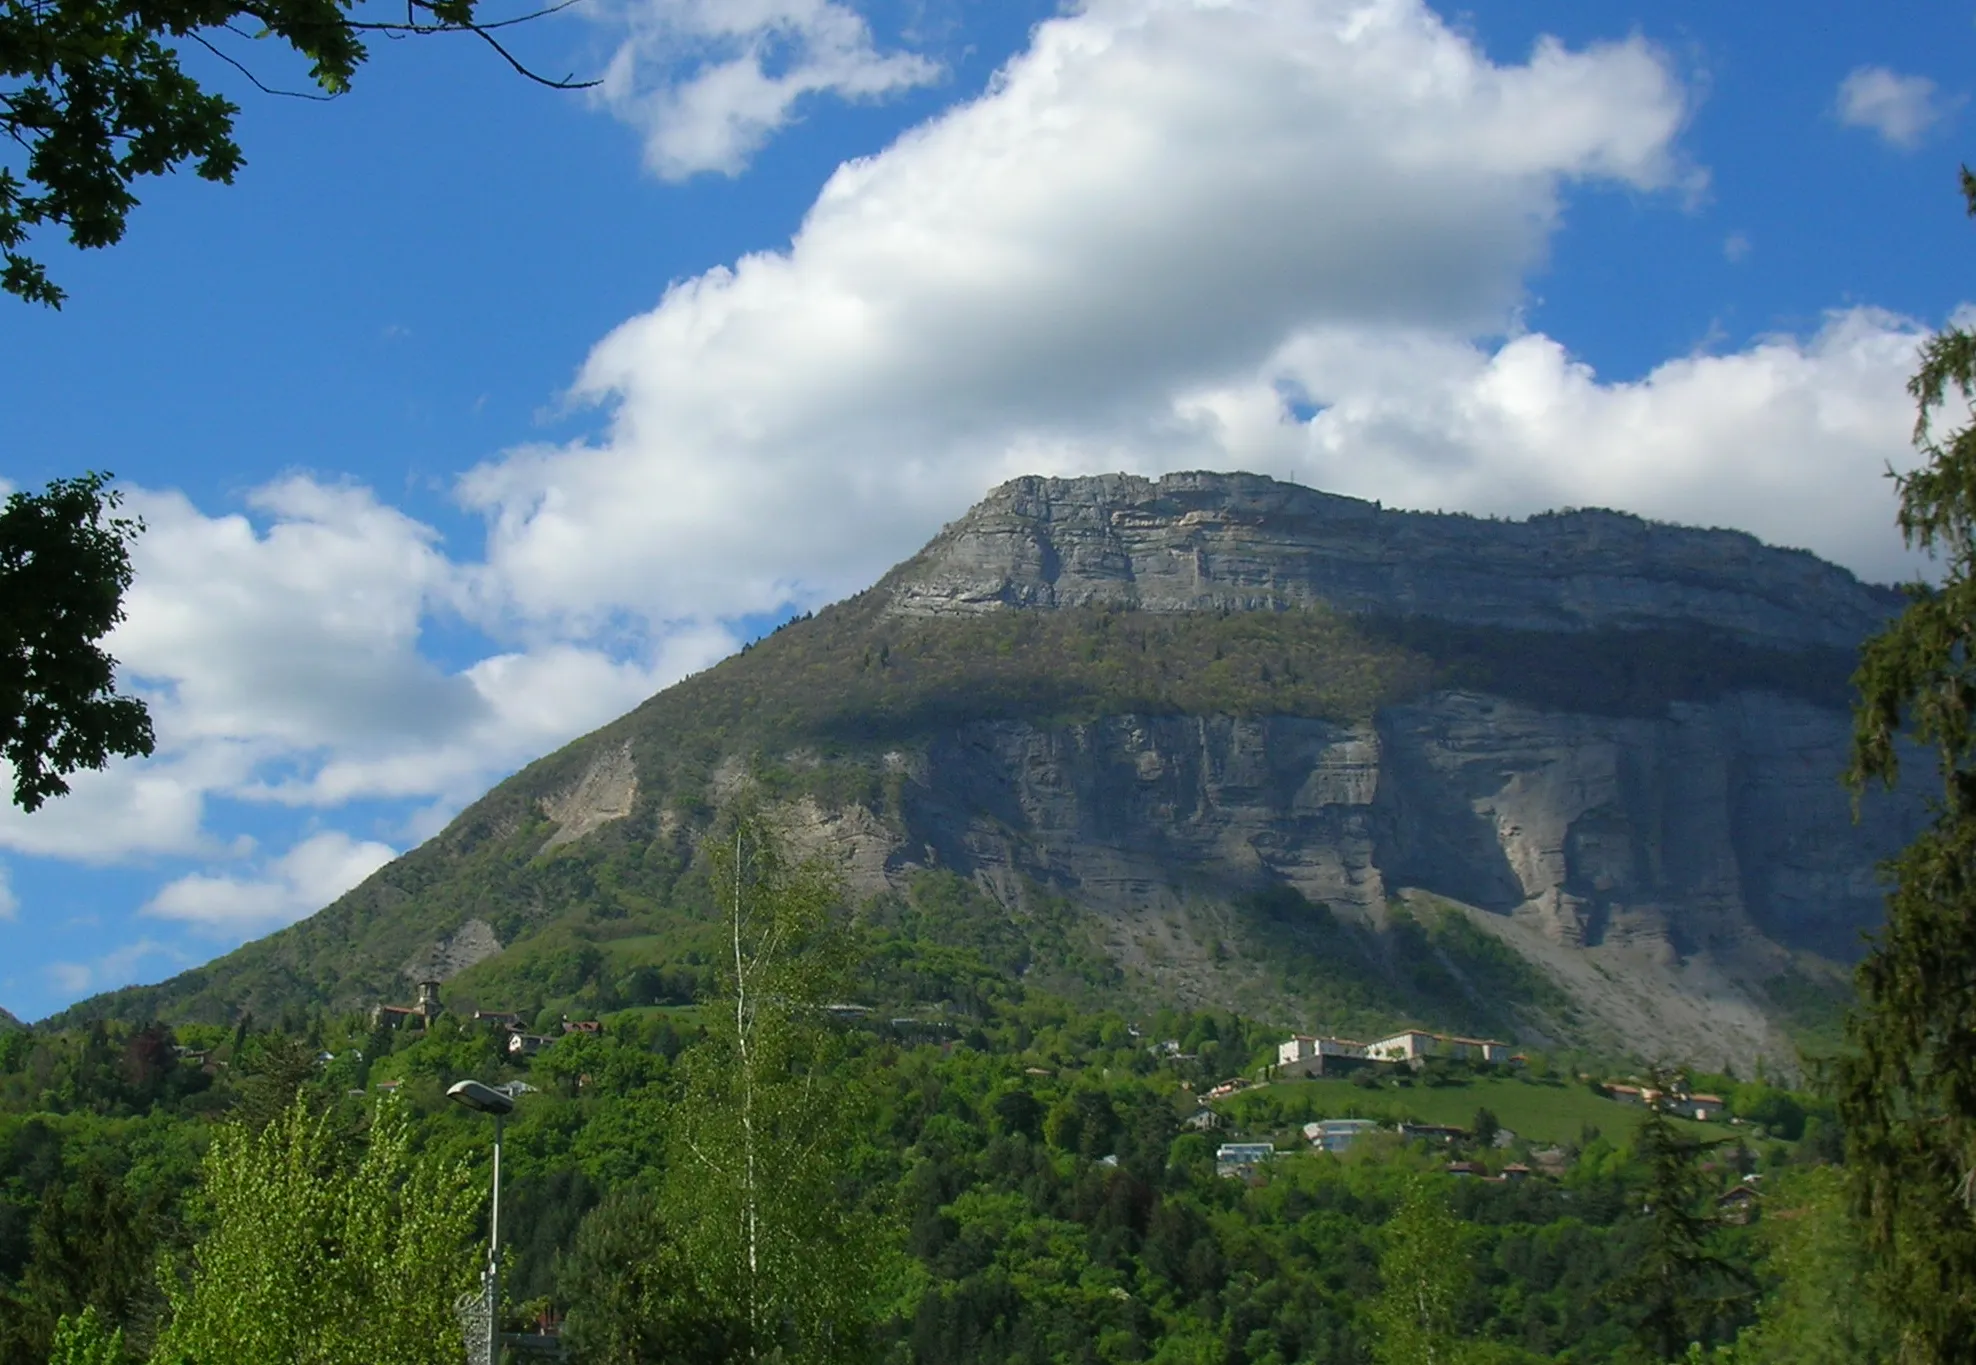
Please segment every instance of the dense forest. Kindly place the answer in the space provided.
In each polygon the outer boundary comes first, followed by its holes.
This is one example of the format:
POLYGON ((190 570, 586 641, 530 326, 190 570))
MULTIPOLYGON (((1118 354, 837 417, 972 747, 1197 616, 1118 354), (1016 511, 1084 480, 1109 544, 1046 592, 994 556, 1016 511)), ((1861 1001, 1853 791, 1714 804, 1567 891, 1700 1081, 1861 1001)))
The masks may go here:
MULTIPOLYGON (((1618 1064, 1536 1054, 1494 1067, 1444 1059, 1291 1083, 1262 1083, 1282 1034, 1229 1014, 1096 1010, 1023 979, 981 930, 961 942, 941 917, 899 911, 850 923, 833 911, 807 921, 794 973, 764 977, 747 1012, 734 1007, 752 979, 714 952, 623 987, 667 999, 576 1019, 538 990, 519 1022, 443 1013, 427 1024, 305 1012, 225 1026, 97 1022, 64 1031, 0 1031, 0 1365, 39 1365, 52 1358, 186 1360, 220 1268, 282 1243, 280 1168, 334 1192, 379 1161, 475 1211, 419 1258, 473 1269, 492 1127, 444 1096, 457 1079, 522 1083, 504 1145, 502 1313, 507 1330, 547 1337, 575 1360, 853 1359, 910 1362, 1379 1362, 1874 1359, 1874 1326, 1844 1293, 1855 1253, 1837 1199, 1838 1131, 1821 1101, 1750 1077, 1684 1077, 1728 1099, 1725 1121, 1696 1124, 1618 1102, 1603 1090, 1618 1064), (785 1226, 782 1286, 723 1276, 722 1208, 707 1204, 728 1154, 756 1140, 720 1116, 749 1113, 762 1138, 764 1218, 785 1226), (1305 1122, 1361 1115, 1382 1125, 1335 1154, 1312 1149, 1305 1122), (109 1355, 73 1354, 83 1311, 115 1344, 109 1355), (1267 1143, 1275 1155, 1230 1169, 1216 1151, 1228 1142, 1267 1143), (779 1009, 786 1028, 750 1051, 735 1044, 779 1009), (266 1191, 244 1226, 226 1212, 246 1188, 266 1191), (1195 1098, 1234 1077, 1246 1085, 1209 1105, 1195 1098), (1824 1356, 1805 1343, 1843 1340, 1852 1353, 1824 1356), (1408 1120, 1442 1130, 1408 1137, 1408 1120)), ((336 1301, 342 1320, 381 1316, 376 1294, 408 1292, 402 1267, 336 1301)))

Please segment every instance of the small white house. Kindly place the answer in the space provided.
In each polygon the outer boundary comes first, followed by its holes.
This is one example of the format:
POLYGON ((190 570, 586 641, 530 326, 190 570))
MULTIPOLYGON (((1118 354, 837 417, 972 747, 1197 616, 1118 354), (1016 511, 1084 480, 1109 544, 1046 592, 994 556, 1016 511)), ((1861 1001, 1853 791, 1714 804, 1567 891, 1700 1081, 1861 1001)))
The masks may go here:
POLYGON ((1302 1131, 1307 1140, 1317 1149, 1333 1153, 1344 1152, 1360 1136, 1378 1129, 1378 1121, 1363 1119, 1332 1119, 1305 1123, 1302 1131))
POLYGON ((1239 1177, 1249 1175, 1260 1165, 1273 1159, 1276 1152, 1272 1143, 1224 1143, 1217 1149, 1216 1158, 1217 1175, 1224 1177, 1239 1177))

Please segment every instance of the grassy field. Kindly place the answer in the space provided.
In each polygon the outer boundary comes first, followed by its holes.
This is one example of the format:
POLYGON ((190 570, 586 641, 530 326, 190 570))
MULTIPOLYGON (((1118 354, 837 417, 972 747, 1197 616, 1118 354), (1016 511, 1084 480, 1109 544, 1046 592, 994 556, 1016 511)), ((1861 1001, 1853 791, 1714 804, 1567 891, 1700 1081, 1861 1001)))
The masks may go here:
MULTIPOLYGON (((1234 1096, 1215 1105, 1236 1127, 1260 1131, 1320 1118, 1357 1117, 1469 1127, 1479 1108, 1490 1108, 1503 1126, 1537 1143, 1575 1143, 1588 1128, 1595 1128, 1611 1139, 1624 1141, 1640 1120, 1641 1109, 1594 1094, 1581 1083, 1545 1084, 1518 1079, 1487 1077, 1459 1085, 1363 1088, 1343 1079, 1321 1079, 1280 1083, 1234 1096)), ((1703 1136, 1726 1137, 1738 1130, 1727 1124, 1706 1124, 1676 1119, 1682 1130, 1703 1136)))

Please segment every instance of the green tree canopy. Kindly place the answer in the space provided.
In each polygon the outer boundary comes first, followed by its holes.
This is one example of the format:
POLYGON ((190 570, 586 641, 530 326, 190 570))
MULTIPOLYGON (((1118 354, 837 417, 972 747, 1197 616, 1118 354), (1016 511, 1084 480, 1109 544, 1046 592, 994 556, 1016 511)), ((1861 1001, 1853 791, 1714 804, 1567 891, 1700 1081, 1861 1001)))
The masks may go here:
POLYGON ((149 755, 155 742, 149 715, 141 700, 116 694, 114 659, 98 644, 124 616, 123 595, 133 579, 128 547, 142 526, 135 520, 114 515, 120 501, 107 473, 89 473, 78 478, 54 480, 43 493, 13 492, 0 511, 0 754, 14 767, 14 803, 29 811, 68 791, 67 776, 80 769, 101 769, 112 755, 149 755))
POLYGON ((1456 1315, 1473 1273, 1462 1247, 1461 1225, 1449 1208, 1445 1196, 1429 1176, 1415 1175, 1408 1183, 1399 1210, 1387 1226, 1379 1267, 1383 1288, 1371 1314, 1379 1333, 1374 1357, 1383 1365, 1463 1365, 1469 1357, 1458 1335, 1456 1315))
POLYGON ((217 1130, 204 1160, 198 1207, 205 1228, 187 1263, 166 1279, 172 1316, 153 1358, 174 1365, 265 1365, 273 1360, 308 1365, 457 1365, 463 1347, 457 1304, 476 1284, 480 1253, 474 1236, 483 1193, 467 1167, 413 1154, 409 1119, 391 1101, 379 1104, 364 1140, 345 1137, 300 1096, 281 1116, 258 1132, 236 1123, 217 1130))
POLYGON ((708 1009, 708 1037, 679 1057, 684 1090, 673 1109, 661 1206, 694 1300, 723 1307, 727 1359, 838 1362, 861 1357, 895 1248, 882 1219, 847 1202, 840 1189, 860 1143, 860 1091, 853 1068, 840 1065, 844 1037, 823 1026, 821 1006, 844 996, 857 957, 838 913, 842 897, 835 880, 816 864, 790 865, 771 829, 746 811, 709 842, 712 882, 725 910, 721 997, 708 1009))
MULTIPOLYGON (((1976 334, 1953 325, 1926 341, 1909 388, 1919 410, 1913 439, 1926 460, 1913 473, 1894 476, 1900 493, 1899 525, 1906 543, 1932 553, 1941 569, 1940 585, 1912 584, 1903 614, 1866 646, 1855 681, 1859 691, 1850 779, 1856 791, 1897 780, 1904 740, 1931 751, 1941 789, 1931 825, 1889 865, 1894 882, 1884 927, 1856 974, 1858 1004, 1848 1023, 1849 1050, 1836 1062, 1835 1081, 1858 1208, 1867 1218, 1877 1286, 1899 1327, 1905 1360, 1933 1365, 1976 1361, 1976 648, 1976 421, 1954 425, 1948 409, 1976 401, 1976 334)), ((1976 177, 1964 168, 1961 182, 1970 213, 1976 217, 1976 177)))

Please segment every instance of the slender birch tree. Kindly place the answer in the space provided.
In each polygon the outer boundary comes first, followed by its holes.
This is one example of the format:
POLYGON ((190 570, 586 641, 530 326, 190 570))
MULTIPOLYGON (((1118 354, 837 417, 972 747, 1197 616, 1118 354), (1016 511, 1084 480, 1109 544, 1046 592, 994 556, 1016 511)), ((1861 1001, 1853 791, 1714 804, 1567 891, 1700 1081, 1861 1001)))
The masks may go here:
POLYGON ((1382 1365, 1460 1365, 1469 1358, 1456 1332, 1456 1313, 1471 1280, 1471 1268, 1461 1245, 1461 1227, 1442 1193, 1426 1175, 1416 1174, 1409 1179, 1399 1210, 1387 1225, 1379 1269, 1384 1288, 1372 1310, 1379 1333, 1374 1357, 1382 1365))
POLYGON ((729 1316, 729 1360, 831 1363, 859 1359, 864 1351, 886 1241, 880 1219, 859 1210, 847 1189, 847 1161, 858 1145, 859 1092, 839 1035, 825 1026, 822 1007, 848 991, 855 957, 850 937, 837 912, 843 899, 835 878, 814 863, 791 864, 758 813, 742 811, 709 843, 708 855, 725 922, 721 997, 708 1014, 709 1038, 681 1056, 683 1088, 669 1135, 668 1168, 661 1204, 679 1256, 700 1302, 722 1305, 729 1316))

